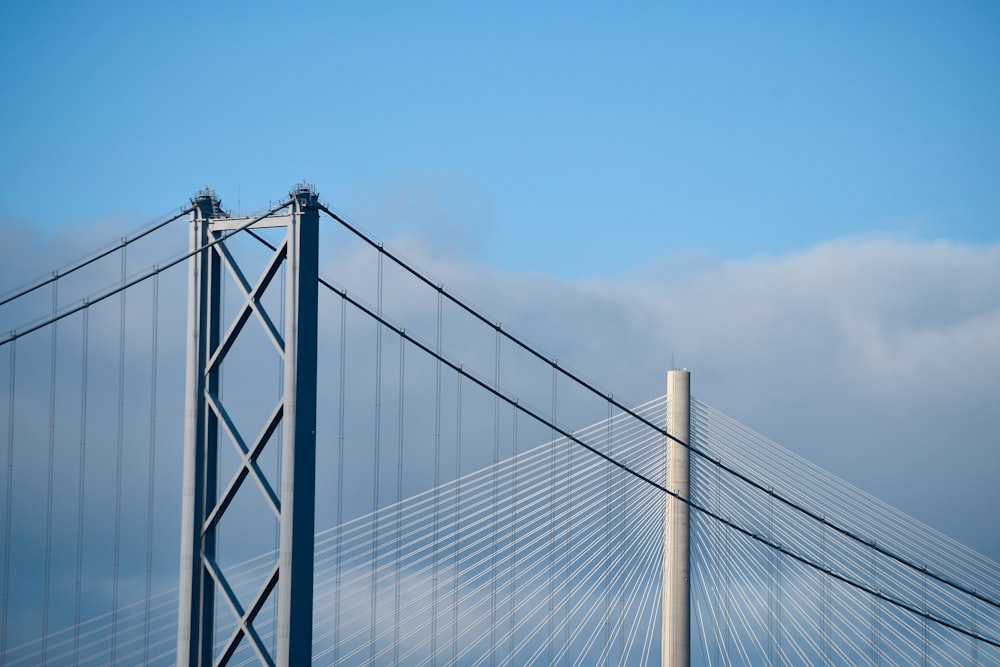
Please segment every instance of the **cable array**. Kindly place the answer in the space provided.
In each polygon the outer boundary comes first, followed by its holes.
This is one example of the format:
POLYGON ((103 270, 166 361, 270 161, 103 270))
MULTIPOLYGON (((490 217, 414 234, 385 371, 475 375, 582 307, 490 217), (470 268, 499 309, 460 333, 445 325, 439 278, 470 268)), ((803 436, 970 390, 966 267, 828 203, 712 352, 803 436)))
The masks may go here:
MULTIPOLYGON (((598 459, 571 462, 573 446, 564 439, 558 439, 317 534, 314 657, 316 664, 381 664, 398 657, 400 664, 462 663, 480 665, 495 658, 500 665, 548 664, 550 652, 556 664, 646 663, 654 654, 660 598, 657 592, 662 544, 662 498, 652 489, 618 472, 613 476, 614 498, 607 503, 608 464, 598 459), (547 544, 553 510, 556 527, 573 528, 575 545, 549 565, 547 544), (548 596, 544 582, 552 575, 570 581, 569 595, 548 596), (442 599, 437 636, 431 635, 433 596, 442 599), (581 500, 573 503, 562 491, 572 473, 581 500), (390 548, 378 547, 378 534, 398 533, 401 541, 390 548), (435 558, 441 562, 437 588, 430 581, 435 558), (494 531, 515 536, 494 546, 494 531), (552 607, 556 632, 545 631, 552 607), (378 622, 374 631, 370 622, 373 608, 378 622), (494 490, 503 501, 499 508, 493 501, 494 490), (550 478, 557 477, 554 503, 550 478), (497 589, 495 604, 489 591, 497 589)), ((118 660, 140 665, 168 664, 173 660, 171 633, 176 631, 176 600, 171 590, 123 608, 12 649, 5 657, 9 666, 34 664, 44 642, 54 665, 71 658, 75 634, 81 650, 79 665, 105 664, 114 650, 118 660)), ((580 435, 621 439, 620 452, 648 471, 662 469, 663 455, 660 440, 642 435, 631 420, 619 416, 583 430, 580 435)), ((235 590, 251 588, 272 565, 274 553, 267 553, 230 567, 229 581, 235 590)), ((234 664, 253 664, 255 657, 248 647, 234 656, 234 664)), ((641 407, 652 418, 662 418, 662 400, 641 407)), ((225 637, 233 626, 222 624, 220 634, 225 637)), ((272 627, 265 615, 258 627, 272 627)))
POLYGON ((186 207, 176 214, 127 236, 123 237, 119 242, 110 246, 87 257, 82 258, 60 269, 52 271, 47 277, 32 282, 22 287, 0 297, 0 306, 16 301, 47 285, 54 283, 69 276, 78 271, 94 264, 105 258, 122 251, 130 245, 164 228, 173 222, 187 215, 192 211, 194 207, 186 207))
MULTIPOLYGON (((701 459, 758 492, 765 493, 780 504, 801 515, 806 519, 823 525, 847 539, 921 573, 939 583, 952 588, 994 608, 1000 608, 1000 595, 987 595, 927 568, 872 541, 845 525, 836 523, 792 498, 785 496, 773 486, 749 475, 704 451, 694 442, 681 442, 663 427, 648 420, 612 394, 603 390, 579 374, 566 368, 528 342, 491 319, 479 309, 435 281, 418 268, 386 247, 344 216, 321 204, 319 209, 358 239, 398 266, 423 285, 437 290, 439 294, 485 327, 529 354, 536 360, 552 369, 553 377, 565 377, 574 385, 607 402, 611 406, 689 450, 695 459, 701 459)), ((346 291, 321 277, 321 283, 388 327, 396 329, 398 334, 406 336, 406 331, 383 318, 346 291)), ((536 411, 527 413, 543 423, 556 422, 555 400, 548 419, 536 411)), ((565 430, 553 428, 553 438, 557 432, 568 435, 565 430)), ((429 347, 418 343, 426 352, 433 354, 429 347)), ((477 380, 479 384, 489 389, 483 381, 477 380)), ((604 454, 591 448, 592 453, 604 454)), ((555 379, 552 392, 555 397, 555 379)), ((586 443, 577 442, 586 449, 586 443)), ((412 336, 408 339, 417 342, 412 336)))
MULTIPOLYGON (((595 457, 572 462, 573 443, 561 438, 317 534, 314 655, 318 664, 365 664, 396 659, 407 664, 442 662, 518 664, 589 664, 645 662, 657 656, 663 494, 595 457), (551 562, 548 541, 554 516, 555 530, 573 530, 575 547, 551 562), (550 595, 543 581, 569 580, 569 594, 550 595), (377 534, 396 534, 392 548, 377 548, 377 534), (494 531, 513 536, 494 549, 494 531), (571 477, 578 492, 572 501, 566 491, 571 477), (450 601, 431 615, 436 598, 450 601), (431 578, 439 561, 436 584, 431 578)), ((697 512, 692 527, 692 599, 694 640, 704 664, 970 664, 974 658, 985 665, 1000 658, 995 648, 910 615, 833 579, 824 594, 824 574, 775 553, 768 545, 697 512)), ((915 545, 941 536, 771 443, 695 400, 692 437, 715 453, 739 456, 741 467, 767 469, 775 482, 798 492, 797 479, 830 484, 840 492, 826 507, 867 507, 871 525, 899 525, 915 545), (740 437, 718 438, 721 432, 735 429, 740 437)), ((703 465, 692 471, 699 502, 740 522, 769 524, 775 539, 802 535, 787 517, 761 510, 760 500, 732 494, 734 485, 716 468, 703 465)), ((663 477, 663 440, 621 414, 577 433, 607 447, 653 477, 663 477)), ((870 570, 871 555, 853 553, 851 544, 803 537, 785 549, 812 548, 830 568, 870 570)), ((974 561, 984 584, 996 577, 997 565, 943 539, 930 551, 952 561, 974 561)), ((987 632, 998 620, 965 601, 952 601, 922 581, 923 593, 936 607, 964 606, 978 632, 987 632)), ((110 652, 110 619, 106 616, 77 629, 85 647, 104 647, 90 664, 96 664, 110 652)), ((122 655, 138 656, 132 645, 149 629, 135 629, 124 620, 142 626, 145 613, 122 610, 117 646, 122 655)), ((256 581, 274 560, 271 553, 233 567, 230 581, 235 588, 256 581)), ((172 599, 157 597, 148 615, 153 623, 173 622, 172 599)), ((908 583, 889 563, 879 563, 878 585, 899 587, 908 583)), ((40 649, 39 642, 10 651, 7 664, 30 664, 40 649)), ((72 640, 70 630, 50 636, 46 643, 57 658, 72 640)), ((664 418, 663 398, 639 407, 642 414, 659 422, 664 418)), ((147 664, 166 664, 170 651, 157 653, 157 632, 152 633, 147 664)), ((234 664, 250 664, 252 654, 234 664)))
POLYGON ((767 480, 769 485, 837 525, 846 525, 879 547, 871 548, 774 501, 772 497, 725 473, 706 459, 695 459, 692 468, 693 500, 726 520, 763 535, 797 558, 773 558, 774 552, 719 523, 695 514, 692 525, 692 587, 693 624, 699 627, 700 649, 707 664, 975 664, 974 655, 984 664, 1000 660, 1000 609, 982 600, 995 599, 1000 588, 1000 566, 782 448, 702 402, 692 399, 692 443, 752 479, 767 480), (821 569, 803 567, 802 559, 821 564, 821 569), (844 579, 863 584, 861 588, 844 585, 844 579), (961 577, 962 587, 949 585, 961 577), (974 598, 964 589, 979 591, 974 598))
MULTIPOLYGON (((147 253, 152 245, 157 253, 170 246, 165 230, 193 209, 189 208, 119 239, 121 240, 52 272, 48 276, 1 296, 4 320, 12 324, 15 318, 29 319, 38 305, 43 287, 51 290, 50 306, 42 316, 17 329, 8 329, 0 344, 9 348, 9 380, 4 449, 7 463, 4 493, 3 605, 0 635, 0 663, 4 662, 11 642, 22 641, 37 612, 43 638, 51 636, 48 630, 72 620, 71 653, 77 657, 87 646, 81 632, 86 616, 107 603, 112 624, 117 621, 117 610, 127 598, 119 597, 121 559, 127 547, 123 540, 123 457, 127 453, 124 423, 131 406, 126 404, 125 331, 138 325, 126 309, 125 291, 152 277, 154 284, 166 266, 156 266, 137 276, 128 277, 130 247, 147 253), (106 400, 108 392, 94 391, 90 361, 96 347, 102 351, 105 365, 113 357, 118 361, 116 403, 106 400), (116 314, 109 307, 101 310, 96 322, 118 330, 117 355, 110 351, 109 336, 102 336, 92 345, 92 310, 115 295, 121 299, 116 314), (76 301, 72 295, 92 289, 117 273, 117 283, 76 301), (36 332, 51 335, 49 351, 44 357, 37 336, 17 345, 22 338, 36 332), (97 467, 88 467, 88 441, 100 441, 97 467), (47 434, 43 436, 36 410, 46 403, 43 395, 47 394, 47 434), (111 558, 99 563, 93 559, 100 539, 102 551, 111 545, 111 558), (87 599, 106 582, 109 600, 87 599), (17 366, 48 369, 47 373, 14 374, 17 366), (117 481, 103 477, 94 484, 94 474, 117 469, 117 481), (33 538, 33 522, 44 537, 44 552, 33 538), (107 461, 109 440, 117 450, 116 460, 107 461), (76 315, 79 326, 60 327, 60 323, 76 315), (38 474, 38 453, 44 453, 44 477, 38 474), (109 488, 114 496, 114 508, 106 503, 109 488), (108 534, 113 520, 115 537, 108 534), (39 608, 24 606, 28 600, 39 608), (43 508, 39 516, 32 508, 43 508)), ((155 369, 151 377, 151 422, 148 442, 137 443, 145 456, 149 447, 149 479, 156 477, 152 445, 155 435, 155 369)), ((35 662, 58 664, 60 659, 43 640, 35 662)), ((152 487, 149 483, 148 534, 152 535, 152 487)), ((156 344, 145 351, 155 368, 156 344)), ((151 563, 151 540, 147 540, 147 564, 151 563)), ((181 265, 184 258, 174 258, 169 266, 181 265)), ((147 590, 152 591, 151 572, 147 574, 147 590)), ((98 380, 107 389, 106 375, 98 380)))

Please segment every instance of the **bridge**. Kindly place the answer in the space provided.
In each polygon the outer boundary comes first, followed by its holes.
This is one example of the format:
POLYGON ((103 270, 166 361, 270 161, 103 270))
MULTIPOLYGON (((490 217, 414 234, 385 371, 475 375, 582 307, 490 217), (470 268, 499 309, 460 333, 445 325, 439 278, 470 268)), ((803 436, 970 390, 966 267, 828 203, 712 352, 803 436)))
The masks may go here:
POLYGON ((3 443, 1 665, 388 664, 1000 665, 1000 566, 780 447, 690 394, 698 379, 684 370, 669 370, 666 395, 633 405, 569 368, 382 243, 303 184, 254 217, 234 217, 207 188, 180 211, 0 297, 0 439, 3 443))

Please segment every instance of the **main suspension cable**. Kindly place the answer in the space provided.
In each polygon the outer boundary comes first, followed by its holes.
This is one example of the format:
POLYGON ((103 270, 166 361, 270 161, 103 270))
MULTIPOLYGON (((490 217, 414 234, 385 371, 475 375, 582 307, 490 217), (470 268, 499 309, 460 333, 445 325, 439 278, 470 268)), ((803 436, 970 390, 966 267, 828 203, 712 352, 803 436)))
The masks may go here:
MULTIPOLYGON (((321 203, 318 208, 361 240, 386 256, 400 267, 426 285, 436 290, 451 302, 528 353, 587 390, 666 438, 684 447, 697 456, 716 466, 777 501, 844 536, 895 561, 919 574, 930 578, 1000 610, 1000 601, 950 579, 879 544, 875 540, 857 534, 822 515, 786 497, 780 493, 717 459, 688 442, 681 441, 666 430, 636 412, 609 393, 603 391, 577 374, 560 365, 557 360, 551 359, 528 343, 488 318, 471 305, 425 275, 419 270, 375 240, 321 203)), ((326 285, 339 293, 340 289, 326 285)))
POLYGON ((397 335, 404 338, 427 354, 439 360, 453 371, 535 420, 540 424, 553 430, 564 438, 600 457, 604 460, 652 487, 684 503, 696 511, 808 567, 824 574, 858 590, 910 613, 989 645, 1000 648, 1000 639, 986 636, 946 619, 920 609, 904 601, 846 575, 835 571, 762 535, 740 525, 677 493, 603 452, 532 409, 519 403, 518 399, 494 389, 490 382, 467 370, 461 365, 436 353, 433 347, 392 323, 350 294, 321 276, 318 282, 397 335))
POLYGON ((195 249, 190 250, 163 264, 157 265, 134 278, 116 287, 97 293, 86 298, 76 305, 61 312, 56 315, 40 320, 20 330, 11 330, 5 338, 0 339, 0 348, 19 338, 44 328, 52 324, 114 296, 161 273, 166 271, 200 253, 224 242, 236 234, 269 217, 293 203, 290 199, 273 207, 261 216, 249 220, 245 223, 195 249))
POLYGON ((165 220, 139 232, 130 237, 123 237, 119 243, 104 250, 88 258, 79 261, 63 269, 54 271, 48 276, 7 295, 0 299, 0 306, 16 300, 62 278, 88 266, 108 256, 149 235, 193 211, 193 206, 182 210, 177 214, 165 220))

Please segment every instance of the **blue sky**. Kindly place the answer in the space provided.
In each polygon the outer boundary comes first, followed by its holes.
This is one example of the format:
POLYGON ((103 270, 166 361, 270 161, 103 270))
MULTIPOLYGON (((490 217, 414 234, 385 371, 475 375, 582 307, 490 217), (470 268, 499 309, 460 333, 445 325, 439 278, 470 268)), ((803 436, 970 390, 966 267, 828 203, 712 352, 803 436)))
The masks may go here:
POLYGON ((789 252, 844 235, 879 232, 980 243, 1000 238, 1000 69, 1000 7, 986 2, 806 3, 505 3, 501 6, 461 3, 42 3, 5 3, 0 20, 7 28, 0 47, 0 218, 53 227, 112 216, 142 222, 176 209, 200 186, 212 185, 230 207, 259 208, 301 179, 315 182, 324 198, 383 237, 416 232, 497 266, 569 277, 620 274, 666 254, 695 252, 729 259, 789 252))

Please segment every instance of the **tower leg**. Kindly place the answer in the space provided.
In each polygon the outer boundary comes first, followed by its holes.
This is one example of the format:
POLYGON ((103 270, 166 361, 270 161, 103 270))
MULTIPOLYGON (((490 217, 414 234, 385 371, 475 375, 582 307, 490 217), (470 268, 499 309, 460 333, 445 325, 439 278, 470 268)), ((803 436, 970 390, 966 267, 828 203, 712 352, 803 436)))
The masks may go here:
MULTIPOLYGON (((203 554, 214 558, 215 536, 204 532, 203 527, 209 506, 214 502, 216 492, 217 438, 216 418, 205 406, 205 394, 217 385, 217 373, 206 374, 205 370, 210 352, 218 345, 220 326, 219 302, 221 290, 219 262, 211 251, 205 250, 192 257, 189 263, 188 309, 184 452, 181 520, 182 528, 180 563, 177 664, 182 667, 213 664, 215 586, 202 562, 203 554)), ((189 242, 191 251, 204 247, 212 237, 210 221, 220 204, 212 192, 205 190, 194 199, 189 242)))
POLYGON ((317 384, 318 213, 316 194, 308 190, 293 192, 294 206, 292 221, 288 229, 284 366, 284 425, 282 447, 281 510, 279 544, 280 573, 278 583, 277 616, 278 645, 276 651, 277 665, 311 665, 315 505, 316 388, 317 384))

